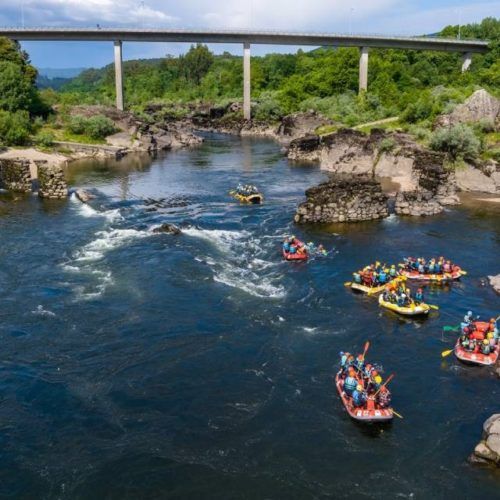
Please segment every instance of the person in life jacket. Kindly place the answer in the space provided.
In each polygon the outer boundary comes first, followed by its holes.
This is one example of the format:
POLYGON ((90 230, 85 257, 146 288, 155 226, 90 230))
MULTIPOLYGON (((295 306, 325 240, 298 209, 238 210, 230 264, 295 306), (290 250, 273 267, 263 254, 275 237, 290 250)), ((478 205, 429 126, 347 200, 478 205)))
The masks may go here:
POLYGON ((285 238, 284 242, 283 243, 283 250, 288 253, 290 250, 291 246, 289 238, 285 238))
POLYGON ((374 369, 372 365, 369 363, 367 363, 364 368, 363 375, 364 377, 369 379, 372 371, 374 369))
POLYGON ((345 353, 341 351, 339 354, 341 358, 341 368, 344 372, 347 368, 347 364, 350 353, 346 352, 345 353))
POLYGON ((387 281, 387 275, 385 271, 385 269, 381 269, 378 275, 378 280, 381 285, 385 284, 387 281))
POLYGON ((364 366, 364 356, 361 354, 359 354, 356 359, 355 365, 360 372, 363 372, 364 366))
POLYGON ((500 339, 500 335, 499 330, 497 325, 497 321, 495 318, 491 318, 490 320, 488 332, 492 333, 494 339, 497 341, 500 339))
POLYGON ((491 348, 490 343, 488 339, 484 339, 481 345, 481 353, 485 355, 489 355, 491 352, 491 348))
POLYGON ((352 395, 358 384, 358 382, 355 376, 357 374, 356 373, 353 367, 349 368, 349 369, 347 377, 345 379, 343 389, 345 393, 349 396, 353 396, 352 395))
POLYGON ((418 264, 418 272, 421 274, 425 274, 425 267, 422 261, 418 264))
POLYGON ((361 276, 360 274, 355 272, 354 274, 353 272, 353 278, 355 283, 360 284, 361 284, 362 280, 361 281, 361 276))
POLYGON ((356 388, 352 393, 353 403, 355 407, 361 407, 365 405, 366 401, 366 394, 363 390, 363 388, 359 383, 356 388))
POLYGON ((472 323, 473 319, 473 315, 472 311, 468 311, 468 313, 464 316, 463 323, 467 325, 469 325, 472 323))
POLYGON ((419 288, 416 293, 415 296, 415 302, 418 304, 420 304, 424 302, 424 298, 423 289, 421 288, 419 288))
POLYGON ((452 269, 451 265, 451 261, 447 260, 443 265, 443 272, 446 273, 451 273, 452 269))
POLYGON ((377 395, 377 402, 380 407, 384 409, 389 407, 391 402, 391 396, 390 392, 386 387, 382 387, 377 395))
POLYGON ((393 278, 397 276, 397 271, 395 265, 393 265, 395 264, 391 265, 391 267, 389 271, 390 276, 393 278))

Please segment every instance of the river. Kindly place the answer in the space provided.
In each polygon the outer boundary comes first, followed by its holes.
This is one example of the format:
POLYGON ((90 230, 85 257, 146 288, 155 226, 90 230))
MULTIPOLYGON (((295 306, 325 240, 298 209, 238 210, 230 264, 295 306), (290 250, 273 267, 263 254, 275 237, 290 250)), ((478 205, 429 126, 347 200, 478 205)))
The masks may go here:
POLYGON ((275 142, 210 135, 200 148, 172 152, 155 158, 132 156, 119 161, 81 162, 69 168, 70 186, 88 188, 98 196, 88 207, 75 200, 42 202, 34 196, 0 195, 0 335, 2 350, 0 369, 0 497, 5 498, 399 498, 493 498, 500 489, 500 476, 491 470, 473 467, 465 460, 480 438, 483 420, 500 410, 498 381, 488 369, 468 367, 439 354, 454 344, 453 334, 442 334, 443 325, 456 325, 469 308, 486 319, 499 313, 499 297, 483 282, 488 273, 499 272, 500 216, 485 205, 453 208, 434 218, 399 218, 326 229, 294 227, 292 217, 307 188, 325 178, 319 168, 288 163, 275 142), (427 300, 441 307, 426 320, 406 320, 380 309, 375 299, 352 294, 343 284, 354 270, 376 259, 398 262, 407 254, 447 255, 467 269, 469 275, 451 286, 427 289, 427 300), (360 351, 368 338, 371 342, 368 357, 396 376, 391 383, 394 407, 404 418, 384 427, 356 425, 345 412, 332 384, 340 350, 360 351), (329 256, 302 264, 284 263, 279 254, 281 236, 291 233, 332 250, 329 256), (259 185, 267 198, 263 206, 239 206, 226 193, 240 181, 259 185), (165 221, 184 225, 184 235, 153 234, 151 229, 165 221), (148 198, 164 199, 156 212, 144 200, 148 198))

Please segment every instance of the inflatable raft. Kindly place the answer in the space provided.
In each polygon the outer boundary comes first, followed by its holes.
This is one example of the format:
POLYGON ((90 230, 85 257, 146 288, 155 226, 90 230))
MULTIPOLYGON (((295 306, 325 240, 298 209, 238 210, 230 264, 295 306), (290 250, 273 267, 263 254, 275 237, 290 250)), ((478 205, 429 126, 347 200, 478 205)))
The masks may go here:
POLYGON ((391 302, 385 301, 382 294, 379 297, 379 302, 380 306, 405 316, 410 316, 427 315, 431 309, 429 305, 424 303, 417 305, 413 303, 409 306, 399 306, 391 302))
POLYGON ((494 351, 487 355, 480 353, 476 353, 467 350, 462 347, 458 339, 454 349, 454 353, 457 358, 464 363, 475 364, 483 366, 490 366, 494 365, 497 361, 499 357, 500 353, 500 344, 497 343, 494 351))
POLYGON ((352 398, 346 395, 343 389, 343 381, 341 377, 341 370, 336 375, 335 380, 335 384, 344 406, 351 418, 363 422, 387 422, 393 420, 393 413, 392 408, 378 408, 374 401, 368 401, 366 408, 361 408, 355 407, 352 403, 352 398), (372 409, 368 409, 369 405, 374 407, 372 409))
POLYGON ((404 276, 408 279, 411 280, 427 282, 444 283, 460 279, 460 277, 467 273, 463 271, 457 266, 451 273, 433 274, 422 274, 417 271, 409 271, 404 269, 400 271, 400 275, 404 276))
POLYGON ((264 198, 262 194, 260 193, 256 193, 247 195, 236 193, 238 192, 231 192, 231 195, 241 203, 252 204, 260 204, 262 203, 264 198))
MULTIPOLYGON (((283 248, 282 250, 283 256, 285 260, 290 261, 306 261, 308 258, 308 253, 306 249, 305 251, 300 253, 296 252, 297 253, 286 252, 283 248)), ((300 246, 304 246, 304 244, 298 240, 296 240, 297 244, 300 246)))
POLYGON ((379 293, 383 292, 385 288, 389 285, 391 286, 396 284, 399 281, 403 280, 403 278, 399 277, 385 284, 378 286, 373 287, 353 282, 351 284, 351 289, 357 291, 364 293, 370 294, 370 295, 379 293))

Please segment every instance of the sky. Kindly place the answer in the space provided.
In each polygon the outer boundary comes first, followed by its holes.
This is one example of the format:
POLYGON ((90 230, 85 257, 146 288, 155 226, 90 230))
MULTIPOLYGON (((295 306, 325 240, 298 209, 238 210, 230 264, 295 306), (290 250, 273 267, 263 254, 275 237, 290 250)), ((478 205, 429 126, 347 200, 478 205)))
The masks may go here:
MULTIPOLYGON (((412 35, 437 32, 448 24, 477 22, 488 16, 500 17, 500 0, 270 0, 12 0, 0 0, 0 26, 34 26, 95 27, 98 23, 101 27, 196 28, 229 29, 234 28, 343 33, 372 33, 412 35)), ((100 67, 112 62, 113 52, 111 43, 54 42, 27 42, 22 45, 28 52, 34 65, 40 68, 100 67)), ((186 51, 190 45, 182 44, 150 43, 125 43, 123 49, 124 59, 161 57, 167 54, 175 55, 186 51)), ((297 50, 291 47, 253 46, 253 54, 297 50)), ((215 45, 210 48, 217 53, 227 50, 237 54, 243 49, 236 45, 215 45)))

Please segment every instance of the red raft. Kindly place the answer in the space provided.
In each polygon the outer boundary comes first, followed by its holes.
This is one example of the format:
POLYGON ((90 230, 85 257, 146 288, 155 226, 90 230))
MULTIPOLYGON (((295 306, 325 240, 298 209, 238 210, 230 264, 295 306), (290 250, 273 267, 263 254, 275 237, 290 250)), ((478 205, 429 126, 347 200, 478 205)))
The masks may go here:
MULTIPOLYGON (((478 352, 470 351, 463 348, 458 338, 454 350, 455 357, 465 363, 481 365, 482 366, 493 366, 497 361, 500 354, 500 343, 498 343, 493 351, 488 355, 478 352)), ((475 331, 482 335, 484 337, 489 328, 489 322, 474 322, 476 329, 475 331)))
POLYGON ((404 269, 400 270, 400 275, 404 276, 408 279, 418 281, 428 282, 443 283, 460 279, 460 277, 466 274, 459 266, 455 266, 451 273, 431 274, 422 274, 417 271, 411 271, 404 269))
POLYGON ((282 251, 284 259, 288 261, 306 261, 308 258, 308 253, 303 243, 300 241, 296 239, 294 245, 294 246, 299 247, 304 247, 305 252, 297 252, 295 253, 287 252, 283 249, 282 251))
POLYGON ((341 377, 341 370, 336 375, 335 380, 335 384, 344 405, 351 418, 352 418, 358 421, 370 423, 371 422, 387 422, 393 420, 393 413, 392 408, 377 408, 378 405, 372 400, 369 399, 365 408, 357 408, 352 404, 352 400, 343 390, 343 381, 341 377), (374 407, 372 409, 368 409, 369 405, 374 407))

